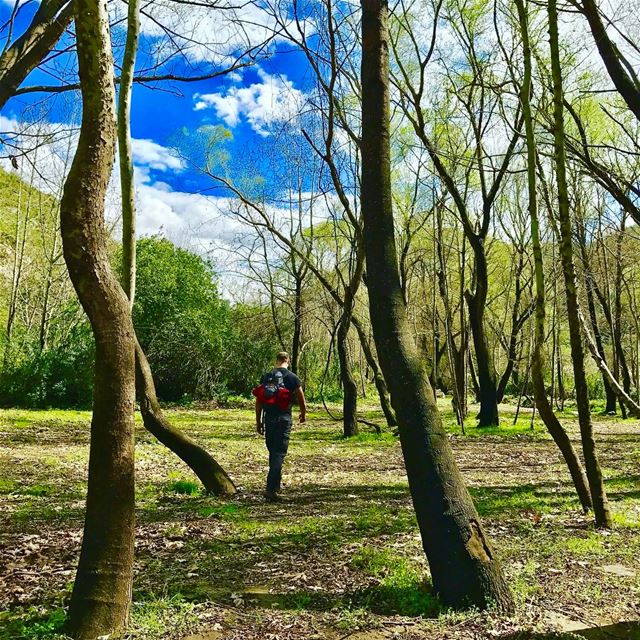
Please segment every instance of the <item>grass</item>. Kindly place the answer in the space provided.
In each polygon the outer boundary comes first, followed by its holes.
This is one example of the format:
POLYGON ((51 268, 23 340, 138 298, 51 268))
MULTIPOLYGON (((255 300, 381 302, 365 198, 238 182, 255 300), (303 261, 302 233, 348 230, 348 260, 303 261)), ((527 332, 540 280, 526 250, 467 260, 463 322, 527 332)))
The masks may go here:
POLYGON ((59 638, 63 637, 63 627, 66 617, 66 610, 61 607, 46 608, 33 606, 10 611, 0 612, 0 638, 22 638, 26 640, 35 640, 59 638))
POLYGON ((417 569, 407 558, 400 554, 370 546, 364 546, 354 556, 352 561, 353 565, 376 579, 376 583, 362 594, 363 598, 362 609, 376 611, 382 613, 398 614, 408 616, 434 616, 439 612, 440 608, 437 598, 433 595, 431 586, 426 576, 417 569))
MULTIPOLYGON (((265 446, 254 431, 252 410, 240 407, 208 411, 180 408, 167 410, 172 422, 205 446, 232 475, 243 491, 233 499, 221 500, 206 494, 190 471, 137 424, 137 528, 136 571, 130 637, 157 640, 184 637, 194 632, 227 633, 250 640, 285 632, 292 638, 307 638, 323 628, 331 638, 358 631, 382 638, 400 620, 425 638, 499 635, 506 621, 498 616, 443 611, 434 596, 408 491, 398 440, 374 408, 364 407, 365 417, 383 426, 379 435, 364 424, 360 436, 344 440, 339 426, 316 408, 308 424, 294 429, 285 474, 285 504, 266 504, 261 498, 266 468, 265 446)), ((595 418, 616 530, 608 535, 593 530, 589 518, 582 516, 564 466, 543 426, 525 410, 513 426, 514 407, 503 407, 504 419, 500 428, 477 429, 470 418, 463 437, 447 400, 440 400, 444 422, 461 468, 512 587, 518 608, 510 628, 526 630, 534 617, 543 629, 548 611, 580 604, 580 616, 586 620, 634 619, 640 588, 638 578, 603 575, 603 565, 621 564, 640 573, 640 493, 638 489, 640 438, 637 423, 595 418)), ((85 494, 90 413, 79 411, 7 411, 0 411, 0 541, 5 557, 0 557, 0 575, 8 573, 0 583, 0 638, 51 640, 60 632, 79 545, 85 494)), ((565 416, 573 437, 577 437, 575 421, 565 416)))

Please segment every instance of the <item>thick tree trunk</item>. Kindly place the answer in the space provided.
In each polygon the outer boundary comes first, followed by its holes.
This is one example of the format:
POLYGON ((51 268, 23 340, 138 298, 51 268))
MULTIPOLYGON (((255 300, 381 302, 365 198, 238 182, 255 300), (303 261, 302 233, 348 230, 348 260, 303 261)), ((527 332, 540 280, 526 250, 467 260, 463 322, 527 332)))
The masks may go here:
POLYGON ((516 4, 523 41, 524 63, 524 77, 520 92, 520 99, 524 114, 527 149, 527 168, 529 203, 528 208, 531 221, 531 235, 533 251, 536 291, 535 306, 535 335, 531 366, 531 370, 535 401, 535 407, 566 462, 575 488, 585 513, 593 506, 586 476, 576 452, 565 430, 555 415, 547 397, 544 382, 543 346, 545 337, 546 294, 537 202, 536 149, 534 128, 530 102, 532 77, 531 55, 528 25, 528 15, 524 0, 516 0, 516 4))
POLYGON ((477 417, 478 421, 478 427, 487 427, 499 425, 497 390, 496 378, 491 355, 485 331, 484 315, 488 289, 488 275, 486 259, 482 243, 478 242, 474 247, 476 288, 474 293, 467 291, 465 295, 469 312, 469 318, 477 366, 477 378, 479 394, 480 410, 477 417))
POLYGON ((584 351, 581 337, 576 273, 573 256, 572 233, 566 172, 566 157, 564 127, 563 91, 558 34, 557 0, 549 0, 548 6, 551 64, 552 68, 554 115, 554 150, 558 198, 558 213, 560 232, 560 253, 564 277, 567 312, 578 414, 585 465, 594 509, 596 526, 612 528, 612 520, 597 453, 591 418, 587 383, 584 364, 584 351))
POLYGON ((58 41, 66 29, 70 24, 73 17, 73 3, 68 0, 43 0, 40 5, 26 31, 0 55, 0 109, 2 109, 31 71, 37 67, 58 41))
POLYGON ((358 434, 357 401, 357 384, 352 372, 348 346, 348 333, 350 325, 349 314, 345 308, 339 324, 336 337, 340 368, 340 373, 343 395, 343 436, 350 437, 358 434))
POLYGON ((116 133, 115 124, 113 70, 107 4, 100 0, 75 0, 76 32, 79 74, 82 88, 83 108, 82 125, 76 153, 65 186, 61 203, 61 229, 64 253, 71 280, 91 324, 96 344, 95 381, 86 515, 81 553, 69 609, 68 633, 75 638, 91 640, 121 633, 126 623, 130 606, 133 568, 134 518, 134 431, 135 363, 134 333, 127 299, 110 267, 106 244, 107 234, 104 223, 104 200, 114 157, 116 133))
POLYGON ((383 371, 390 386, 392 402, 398 419, 400 439, 416 515, 435 590, 444 605, 454 607, 476 606, 482 608, 493 606, 502 610, 512 610, 513 603, 499 564, 483 531, 476 511, 456 464, 436 406, 434 394, 412 338, 399 279, 392 206, 389 120, 388 9, 385 0, 362 0, 362 179, 361 196, 371 318, 376 345, 383 371))

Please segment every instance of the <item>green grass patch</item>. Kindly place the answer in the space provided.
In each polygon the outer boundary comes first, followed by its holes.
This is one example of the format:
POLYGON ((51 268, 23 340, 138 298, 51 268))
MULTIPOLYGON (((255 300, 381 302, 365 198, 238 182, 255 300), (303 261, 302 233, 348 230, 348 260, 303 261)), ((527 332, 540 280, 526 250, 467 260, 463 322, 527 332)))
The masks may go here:
POLYGON ((199 515, 206 517, 210 517, 217 516, 223 518, 234 520, 245 518, 248 513, 248 508, 235 504, 221 504, 219 505, 207 505, 199 508, 198 511, 199 515))
POLYGON ((49 485, 34 485, 30 486, 24 487, 16 491, 16 493, 37 497, 42 497, 51 495, 54 491, 53 487, 49 485))
POLYGON ((378 613, 397 614, 409 616, 422 616, 433 617, 439 613, 440 606, 425 576, 421 574, 411 561, 402 556, 387 550, 365 545, 353 556, 352 566, 377 579, 377 584, 361 592, 356 599, 360 606, 378 613))
POLYGON ((136 638, 157 638, 165 635, 169 628, 173 634, 185 633, 199 621, 195 612, 195 604, 187 599, 180 592, 170 596, 150 596, 145 600, 133 603, 129 633, 136 638))
POLYGON ((174 480, 167 483, 166 487, 167 491, 183 495, 198 495, 201 491, 201 486, 196 482, 189 480, 179 479, 181 480, 174 480))
POLYGON ((62 632, 66 618, 65 610, 61 608, 48 609, 43 607, 36 607, 32 606, 11 611, 0 612, 0 638, 4 639, 36 640, 61 638, 65 637, 62 632))
POLYGON ((605 545, 602 536, 596 532, 592 532, 586 537, 570 537, 565 540, 565 546, 571 553, 577 556, 582 556, 603 555, 606 551, 605 545))
POLYGON ((549 513, 573 509, 578 505, 577 498, 569 487, 563 492, 532 485, 523 485, 521 486, 497 487, 472 487, 471 491, 478 511, 482 516, 497 517, 522 513, 549 513))

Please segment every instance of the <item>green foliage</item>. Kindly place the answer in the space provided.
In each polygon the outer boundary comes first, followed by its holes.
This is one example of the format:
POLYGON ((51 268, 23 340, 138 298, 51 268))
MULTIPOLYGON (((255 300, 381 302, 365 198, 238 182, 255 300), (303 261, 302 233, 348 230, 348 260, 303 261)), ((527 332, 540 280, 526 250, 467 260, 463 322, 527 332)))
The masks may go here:
MULTIPOLYGON (((94 346, 89 324, 84 320, 70 327, 65 326, 69 318, 66 314, 56 319, 51 330, 53 334, 66 332, 65 340, 54 340, 51 347, 41 351, 39 344, 27 335, 26 346, 21 353, 13 353, 13 357, 0 373, 0 405, 33 408, 63 407, 90 407, 93 390, 92 376, 94 357, 94 346)), ((78 304, 73 302, 68 316, 78 317, 78 304)))
POLYGON ((159 397, 172 401, 213 395, 221 385, 220 368, 225 356, 226 335, 230 330, 228 319, 228 306, 219 298, 212 266, 200 257, 176 246, 166 239, 154 237, 138 241, 137 293, 133 313, 136 332, 151 365, 159 397))
MULTIPOLYGON (((137 334, 151 364, 159 398, 166 401, 183 403, 201 399, 224 399, 235 394, 247 396, 262 374, 271 364, 277 344, 271 323, 265 321, 262 308, 243 305, 233 307, 219 295, 215 274, 210 262, 159 237, 150 237, 138 241, 138 279, 134 318, 137 334)), ((42 347, 39 336, 18 326, 14 338, 10 357, 0 373, 0 406, 17 406, 31 408, 68 407, 91 407, 93 388, 94 343, 90 327, 76 299, 72 298, 50 323, 48 343, 42 347)))
POLYGON ((198 255, 176 246, 164 238, 150 237, 138 241, 138 287, 133 313, 137 335, 151 365, 159 397, 168 401, 179 401, 193 399, 223 398, 229 393, 247 393, 255 384, 273 356, 275 342, 270 324, 263 326, 252 307, 233 307, 220 297, 212 264, 198 255))

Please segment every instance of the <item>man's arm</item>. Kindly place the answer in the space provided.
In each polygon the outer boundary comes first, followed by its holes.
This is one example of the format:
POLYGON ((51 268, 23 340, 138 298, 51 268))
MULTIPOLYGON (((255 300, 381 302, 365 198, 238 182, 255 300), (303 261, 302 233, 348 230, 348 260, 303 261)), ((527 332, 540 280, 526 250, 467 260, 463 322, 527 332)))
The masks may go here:
POLYGON ((296 394, 299 407, 300 415, 300 422, 302 423, 306 422, 306 402, 303 390, 301 386, 299 386, 296 391, 296 394))
POLYGON ((256 430, 261 436, 264 432, 264 426, 262 422, 262 405, 256 397, 255 406, 256 426, 256 430))

